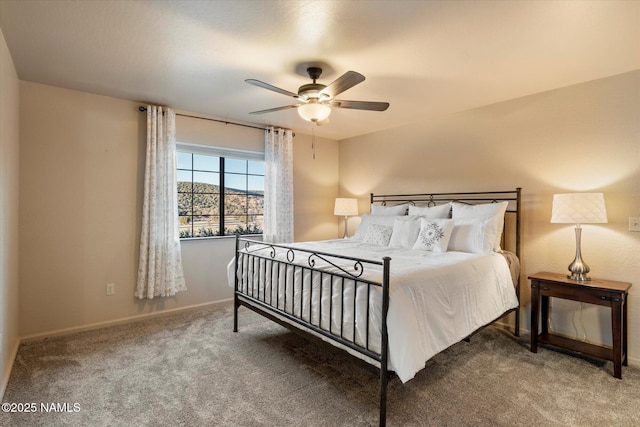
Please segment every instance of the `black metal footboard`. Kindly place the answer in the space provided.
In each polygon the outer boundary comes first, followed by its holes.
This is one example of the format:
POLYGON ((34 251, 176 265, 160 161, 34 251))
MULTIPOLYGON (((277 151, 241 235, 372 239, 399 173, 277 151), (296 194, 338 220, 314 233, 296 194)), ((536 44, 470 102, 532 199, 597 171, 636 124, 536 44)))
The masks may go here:
POLYGON ((382 427, 386 422, 386 395, 388 379, 388 348, 387 315, 389 304, 389 272, 390 258, 386 257, 379 261, 354 258, 261 242, 236 236, 234 311, 234 332, 238 331, 238 308, 244 306, 277 322, 330 342, 352 354, 356 353, 364 356, 364 360, 380 369, 379 421, 382 427))

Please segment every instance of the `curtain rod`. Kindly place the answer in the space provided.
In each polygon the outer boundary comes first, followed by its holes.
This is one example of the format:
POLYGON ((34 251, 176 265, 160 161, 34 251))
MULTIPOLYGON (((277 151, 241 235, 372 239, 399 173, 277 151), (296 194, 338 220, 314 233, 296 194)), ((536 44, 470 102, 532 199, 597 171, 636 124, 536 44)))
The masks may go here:
MULTIPOLYGON (((239 126, 256 129, 265 131, 267 128, 237 123, 216 119, 191 115, 184 114, 180 113, 174 113, 178 116, 186 117, 217 122, 223 123, 227 125, 229 124, 239 126)), ((141 106, 137 109, 141 112, 147 111, 147 107, 141 106)), ((291 135, 295 137, 295 133, 291 135)), ((275 131, 277 134, 278 132, 276 129, 275 131)))

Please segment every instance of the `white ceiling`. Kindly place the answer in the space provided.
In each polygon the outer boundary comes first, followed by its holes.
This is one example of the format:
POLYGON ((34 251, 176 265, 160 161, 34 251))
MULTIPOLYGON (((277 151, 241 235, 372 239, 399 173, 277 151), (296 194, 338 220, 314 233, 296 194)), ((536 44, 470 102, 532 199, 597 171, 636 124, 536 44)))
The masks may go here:
POLYGON ((20 79, 127 99, 163 104, 182 110, 261 124, 285 127, 309 134, 312 125, 298 117, 294 109, 256 116, 248 112, 296 103, 292 98, 244 83, 250 77, 293 92, 308 81, 304 64, 324 62, 326 71, 318 82, 327 84, 350 69, 364 74, 367 80, 338 96, 342 99, 391 102, 387 112, 333 110, 330 123, 317 128, 316 135, 338 140, 568 85, 640 69, 640 1, 178 1, 55 1, 0 0, 0 24, 20 79))

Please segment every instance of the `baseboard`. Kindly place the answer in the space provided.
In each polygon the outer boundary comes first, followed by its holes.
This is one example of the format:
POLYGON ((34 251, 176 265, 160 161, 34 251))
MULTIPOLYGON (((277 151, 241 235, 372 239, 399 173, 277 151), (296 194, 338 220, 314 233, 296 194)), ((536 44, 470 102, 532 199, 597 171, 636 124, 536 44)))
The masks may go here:
POLYGON ((18 351, 21 341, 20 339, 17 339, 13 349, 11 353, 11 359, 10 357, 11 362, 5 369, 2 376, 2 382, 0 385, 0 401, 4 401, 4 395, 11 373, 18 351))
POLYGON ((20 342, 27 342, 41 339, 67 335, 75 333, 103 328, 137 321, 144 320, 176 313, 194 311, 201 309, 208 306, 225 305, 232 301, 233 298, 209 302, 156 312, 143 314, 101 322, 92 323, 80 326, 27 335, 20 338, 20 342))

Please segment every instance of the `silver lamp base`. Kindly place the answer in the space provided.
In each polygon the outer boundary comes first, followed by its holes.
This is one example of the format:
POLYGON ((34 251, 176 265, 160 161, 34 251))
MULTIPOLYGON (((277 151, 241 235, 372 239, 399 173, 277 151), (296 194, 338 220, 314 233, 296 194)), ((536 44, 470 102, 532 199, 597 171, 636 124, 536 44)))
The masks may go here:
POLYGON ((348 216, 344 216, 344 224, 345 224, 344 228, 344 232, 343 239, 344 239, 348 238, 347 231, 348 216))
POLYGON ((591 279, 592 278, 585 273, 574 273, 566 276, 568 278, 575 281, 581 282, 586 281, 590 281, 591 279))
POLYGON ((591 279, 588 275, 590 269, 588 265, 582 260, 581 255, 581 228, 579 224, 575 226, 576 242, 576 253, 575 258, 568 268, 571 274, 567 276, 570 279, 577 281, 590 281, 591 279))

